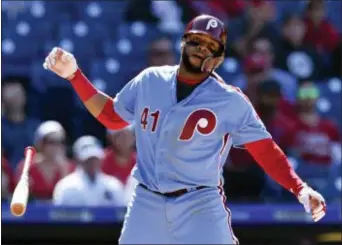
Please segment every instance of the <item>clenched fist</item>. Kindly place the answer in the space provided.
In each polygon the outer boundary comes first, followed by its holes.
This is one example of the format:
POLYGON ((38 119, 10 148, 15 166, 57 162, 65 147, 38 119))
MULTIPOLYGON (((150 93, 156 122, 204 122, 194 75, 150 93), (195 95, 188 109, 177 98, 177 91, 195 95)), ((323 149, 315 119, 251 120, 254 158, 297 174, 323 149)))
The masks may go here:
POLYGON ((70 53, 60 48, 55 47, 49 54, 46 58, 43 67, 50 70, 58 75, 63 78, 67 79, 69 78, 77 71, 78 67, 75 57, 70 53))

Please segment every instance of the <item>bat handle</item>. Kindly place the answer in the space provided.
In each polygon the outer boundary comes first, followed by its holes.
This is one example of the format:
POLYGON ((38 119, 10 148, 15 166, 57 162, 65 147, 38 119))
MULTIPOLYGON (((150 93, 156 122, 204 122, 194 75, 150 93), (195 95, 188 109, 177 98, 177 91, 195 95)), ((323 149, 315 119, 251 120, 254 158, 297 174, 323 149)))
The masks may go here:
POLYGON ((36 151, 34 147, 30 146, 29 146, 25 148, 24 153, 25 157, 33 157, 35 155, 36 151))
POLYGON ((36 149, 31 146, 27 147, 26 147, 24 152, 25 158, 25 160, 21 177, 21 179, 24 178, 28 178, 28 170, 29 172, 30 165, 35 154, 36 154, 36 149))

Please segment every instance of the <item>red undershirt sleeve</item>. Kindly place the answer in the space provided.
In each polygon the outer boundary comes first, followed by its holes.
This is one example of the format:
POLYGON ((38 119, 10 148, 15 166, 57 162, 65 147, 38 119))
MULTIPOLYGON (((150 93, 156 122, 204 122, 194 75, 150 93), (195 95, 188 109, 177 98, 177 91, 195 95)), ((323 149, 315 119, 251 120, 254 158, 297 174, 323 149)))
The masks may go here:
POLYGON ((247 143, 244 146, 257 162, 264 170, 268 175, 285 188, 293 193, 297 196, 299 192, 303 186, 303 182, 300 177, 296 174, 294 170, 291 166, 286 156, 276 143, 271 139, 263 139, 258 141, 247 143))
POLYGON ((114 103, 113 99, 108 99, 103 109, 97 118, 106 128, 114 130, 120 129, 125 127, 129 125, 129 123, 128 123, 119 116, 115 111, 114 107, 114 103))
MULTIPOLYGON (((108 100, 104 106, 103 109, 97 117, 98 121, 99 121, 107 128, 115 130, 128 126, 128 123, 124 120, 115 112, 114 105, 114 100, 108 96, 108 100)), ((91 83, 88 79, 82 72, 79 68, 73 77, 70 81, 73 87, 80 98, 84 103, 95 95, 99 93, 99 92, 91 83)))

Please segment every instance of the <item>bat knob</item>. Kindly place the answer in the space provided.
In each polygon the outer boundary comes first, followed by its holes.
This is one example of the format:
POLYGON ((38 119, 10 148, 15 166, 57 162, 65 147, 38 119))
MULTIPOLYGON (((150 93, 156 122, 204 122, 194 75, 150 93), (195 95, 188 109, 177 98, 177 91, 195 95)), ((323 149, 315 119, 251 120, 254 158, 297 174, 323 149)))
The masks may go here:
POLYGON ((33 154, 37 153, 36 152, 35 148, 31 146, 27 146, 29 147, 26 147, 24 152, 25 156, 26 156, 29 151, 32 151, 33 154))
POLYGON ((11 213, 15 216, 19 217, 23 215, 25 212, 25 206, 23 204, 19 203, 13 203, 10 208, 11 208, 11 213))

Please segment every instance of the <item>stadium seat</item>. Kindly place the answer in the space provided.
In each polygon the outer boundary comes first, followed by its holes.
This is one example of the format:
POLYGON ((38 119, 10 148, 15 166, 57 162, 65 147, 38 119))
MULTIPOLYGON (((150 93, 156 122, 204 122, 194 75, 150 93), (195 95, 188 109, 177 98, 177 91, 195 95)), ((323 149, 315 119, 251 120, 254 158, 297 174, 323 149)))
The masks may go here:
POLYGON ((108 40, 109 36, 108 30, 105 25, 101 25, 101 23, 88 23, 81 21, 73 23, 64 23, 59 27, 57 40, 59 44, 71 52, 77 57, 84 58, 94 57, 94 58, 102 56, 101 48, 103 40, 108 40))
POLYGON ((241 73, 241 66, 239 62, 236 58, 231 57, 227 57, 221 65, 217 70, 217 72, 224 80, 227 84, 231 84, 232 80, 239 74, 241 73))
POLYGON ((342 116, 341 112, 342 108, 341 103, 341 88, 342 86, 341 79, 337 78, 333 78, 317 84, 320 90, 320 99, 318 100, 317 107, 320 113, 325 117, 327 117, 333 120, 337 125, 342 126, 341 117, 342 116))
POLYGON ((82 39, 85 39, 95 41, 95 42, 101 40, 105 39, 105 40, 109 38, 109 32, 106 26, 100 22, 95 22, 78 21, 76 22, 65 22, 63 23, 59 26, 58 35, 61 38, 82 39))
POLYGON ((23 21, 12 21, 6 24, 2 31, 2 55, 5 59, 9 64, 15 64, 19 66, 22 64, 26 65, 30 65, 32 61, 38 57, 41 57, 44 52, 43 47, 48 36, 52 36, 52 25, 47 22, 42 23, 23 21))
POLYGON ((90 73, 90 78, 95 86, 100 90, 106 92, 112 96, 119 92, 122 87, 128 82, 128 74, 131 70, 127 69, 127 64, 121 64, 119 60, 112 58, 108 58, 106 59, 96 60, 91 64, 90 73))
POLYGON ((17 63, 15 62, 21 63, 28 64, 37 56, 39 48, 39 44, 36 39, 25 35, 10 35, 7 33, 3 32, 2 39, 2 56, 6 62, 11 63, 17 63), (28 49, 27 43, 31 43, 28 49))
POLYGON ((326 16, 330 23, 337 28, 340 34, 342 34, 342 16, 341 12, 342 8, 342 1, 328 0, 329 1, 325 1, 326 11, 326 16))
POLYGON ((74 54, 77 60, 78 65, 80 66, 85 73, 87 73, 89 68, 89 63, 92 58, 96 58, 97 53, 96 52, 95 48, 88 43, 87 45, 83 44, 81 44, 82 40, 79 40, 76 42, 72 40, 68 39, 63 39, 59 40, 51 40, 46 42, 43 48, 44 50, 44 57, 41 57, 41 61, 43 61, 47 54, 55 47, 60 47, 74 54), (81 50, 83 49, 81 48, 85 49, 87 50, 81 50))
POLYGON ((117 25, 121 23, 123 19, 123 15, 128 2, 124 1, 88 1, 85 5, 83 1, 74 1, 73 3, 76 7, 78 19, 88 22, 101 21, 108 23, 111 28, 115 29, 117 25))
POLYGON ((21 1, 21 4, 15 3, 15 1, 3 1, 2 4, 3 9, 2 14, 4 14, 4 18, 9 22, 14 21, 27 21, 30 23, 37 22, 41 23, 45 22, 54 23, 58 23, 61 21, 65 21, 70 19, 71 17, 67 10, 70 9, 70 4, 66 1, 21 1))
POLYGON ((3 35, 8 38, 11 38, 15 40, 17 38, 23 37, 26 39, 36 39, 34 43, 44 43, 44 41, 49 38, 48 37, 52 35, 53 29, 53 27, 51 23, 47 22, 40 23, 27 21, 23 20, 15 20, 17 21, 12 21, 7 23, 3 28, 3 35))
POLYGON ((32 64, 30 68, 31 68, 31 72, 30 74, 32 79, 31 83, 33 88, 40 93, 44 93, 45 92, 51 87, 64 87, 69 86, 68 82, 63 80, 63 79, 56 75, 52 72, 44 69, 42 65, 43 61, 39 62, 37 61, 32 64))
POLYGON ((130 40, 134 45, 135 43, 133 52, 145 52, 150 42, 162 35, 162 33, 156 26, 149 24, 148 24, 141 22, 135 22, 133 23, 127 23, 123 24, 118 27, 117 38, 120 39, 125 39, 130 40))
POLYGON ((19 63, 15 62, 11 63, 7 61, 5 62, 3 62, 1 71, 2 73, 1 75, 5 77, 6 76, 29 76, 30 74, 30 65, 28 64, 19 63))
POLYGON ((118 41, 110 42, 106 42, 103 47, 105 56, 109 58, 114 58, 125 64, 125 68, 130 69, 134 69, 145 65, 147 50, 147 44, 143 45, 140 43, 135 43, 128 39, 119 39, 118 41))

